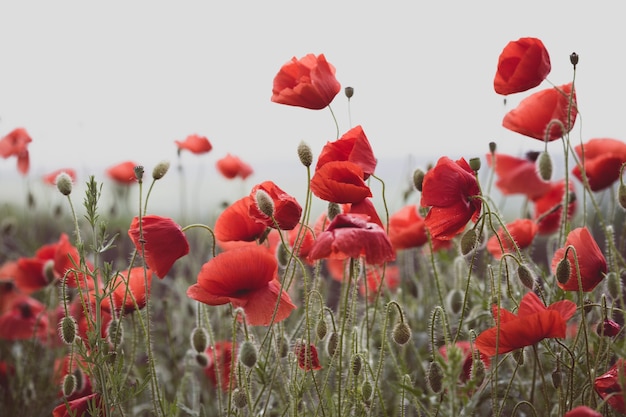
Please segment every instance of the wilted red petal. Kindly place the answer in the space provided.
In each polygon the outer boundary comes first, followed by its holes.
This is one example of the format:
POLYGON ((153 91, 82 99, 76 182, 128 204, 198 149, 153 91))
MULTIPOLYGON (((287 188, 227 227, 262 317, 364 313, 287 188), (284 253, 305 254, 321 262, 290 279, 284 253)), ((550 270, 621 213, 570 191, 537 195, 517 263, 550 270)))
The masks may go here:
POLYGON ((357 165, 348 161, 333 161, 325 164, 319 169, 315 171, 314 175, 310 182, 311 191, 318 197, 323 200, 340 204, 345 203, 358 203, 367 198, 372 196, 371 191, 363 179, 364 175, 362 169, 357 165))
POLYGON ((135 167, 140 165, 132 161, 126 161, 110 167, 106 170, 106 174, 113 180, 121 184, 132 184, 137 181, 135 171, 135 167))
POLYGON ((526 37, 508 43, 500 54, 498 61, 498 66, 494 81, 494 88, 497 94, 506 95, 525 91, 537 86, 545 79, 551 70, 551 66, 549 54, 542 42, 536 38, 526 37))
POLYGON ((249 215, 250 207, 253 203, 252 199, 248 195, 238 200, 226 208, 218 217, 215 223, 214 232, 217 240, 221 242, 240 241, 253 241, 260 237, 266 228, 264 224, 258 222, 249 215))
POLYGON ((212 150, 212 145, 206 137, 194 134, 188 136, 184 141, 175 140, 175 142, 179 150, 179 151, 185 149, 195 154, 201 154, 206 153, 212 150))
POLYGON ((155 215, 147 215, 142 217, 143 246, 142 247, 138 216, 132 220, 128 233, 139 253, 144 256, 144 259, 149 268, 161 279, 165 277, 175 262, 189 252, 189 245, 185 235, 180 226, 171 219, 155 215))
POLYGON ((253 169, 250 165, 245 163, 239 158, 228 153, 226 156, 220 159, 216 162, 216 166, 218 170, 224 177, 228 179, 232 179, 238 177, 245 179, 253 173, 253 169))
POLYGON ((312 344, 307 344, 303 341, 300 340, 296 342, 294 350, 295 350, 295 354, 298 360, 298 366, 302 369, 306 371, 318 370, 322 369, 318 356, 317 348, 312 344))
POLYGON ((377 162, 370 144, 361 126, 359 125, 346 132, 341 138, 333 142, 328 142, 323 148, 318 159, 316 167, 316 171, 322 167, 325 163, 336 161, 348 161, 359 165, 363 171, 365 180, 374 173, 377 162))

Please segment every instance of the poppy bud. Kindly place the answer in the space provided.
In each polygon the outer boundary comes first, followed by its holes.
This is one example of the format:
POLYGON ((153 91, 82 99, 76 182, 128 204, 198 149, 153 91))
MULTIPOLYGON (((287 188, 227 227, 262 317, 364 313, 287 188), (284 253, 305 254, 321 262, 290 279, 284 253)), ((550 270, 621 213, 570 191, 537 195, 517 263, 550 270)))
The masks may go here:
POLYGON ((561 386, 562 380, 562 373, 559 369, 554 370, 551 375, 553 386, 557 389, 561 386))
POLYGON ((289 352, 289 341, 286 336, 284 336, 280 338, 280 339, 277 343, 277 347, 278 353, 281 358, 283 358, 287 356, 289 352))
POLYGON ((413 174, 413 183, 416 189, 421 192, 422 191, 422 187, 425 174, 422 170, 418 169, 416 169, 413 174))
POLYGON ((302 164, 306 167, 310 167, 312 163, 313 157, 312 151, 310 147, 303 141, 301 141, 297 149, 297 152, 300 160, 302 164))
POLYGON ((204 352, 202 353, 197 353, 195 357, 196 361, 200 367, 204 368, 208 366, 209 362, 208 357, 204 352))
POLYGON ((571 64, 572 64, 574 69, 576 69, 576 67, 579 61, 579 56, 576 52, 572 52, 569 57, 570 59, 571 64))
POLYGON ((344 89, 345 94, 348 99, 351 99, 354 93, 354 88, 352 87, 345 87, 345 91, 344 89))
POLYGON ((75 392, 79 392, 83 390, 85 386, 85 376, 82 370, 78 368, 73 371, 73 374, 75 378, 76 383, 75 392))
POLYGON ((366 380, 367 381, 364 381, 361 387, 361 395, 363 399, 363 400, 368 401, 371 397, 373 393, 373 389, 372 385, 370 381, 366 380))
POLYGON ((470 167, 474 172, 478 172, 480 170, 481 166, 481 162, 480 158, 470 158, 468 162, 470 167))
POLYGON ((152 176, 154 180, 158 180, 164 177, 168 170, 169 170, 170 164, 168 161, 162 161, 155 166, 152 173, 152 176))
POLYGON ((427 374, 427 382, 430 388, 433 392, 437 394, 441 392, 443 387, 443 371, 440 364, 436 361, 432 361, 429 366, 427 374))
POLYGON ((66 344, 71 345, 74 341, 76 337, 77 331, 77 324, 75 320, 72 316, 65 316, 61 321, 59 328, 59 333, 62 341, 66 344))
POLYGON ((255 194, 255 198, 258 209, 264 214, 269 217, 272 217, 274 214, 274 203, 272 199, 267 192, 259 188, 255 194))
POLYGON ((257 361, 257 349, 251 341, 247 340, 242 343, 239 352, 239 361, 248 368, 253 368, 257 361))
POLYGON ((276 251, 276 257, 279 265, 283 267, 286 267, 288 263, 291 254, 284 244, 282 242, 278 244, 276 251))
POLYGON ((399 321, 394 327, 392 333, 392 337, 395 343, 399 345, 404 345, 410 340, 411 336, 411 330, 409 326, 403 321, 399 321))
POLYGON ((322 315, 318 321, 316 327, 316 332, 317 336, 321 341, 326 336, 327 332, 327 324, 325 319, 323 315, 322 315))
POLYGON ((339 336, 337 332, 332 332, 329 337, 326 347, 327 352, 330 357, 333 357, 336 352, 338 345, 339 340, 339 336))
POLYGON ((362 360, 359 354, 352 356, 351 365, 351 369, 354 376, 358 376, 361 370, 362 366, 362 360))
POLYGON ((464 299, 463 292, 458 289, 452 289, 448 294, 447 299, 447 303, 450 310, 453 314, 459 314, 463 307, 463 303, 464 299))
POLYGON ((72 190, 72 179, 66 172, 62 172, 56 177, 55 181, 57 188, 63 195, 67 196, 71 194, 72 190))
POLYGON ((62 387, 62 391, 64 396, 67 397, 71 396, 74 392, 76 392, 77 383, 76 378, 74 374, 66 374, 63 380, 62 387))
POLYGON ((478 237, 477 233, 475 229, 468 229, 463 235, 461 239, 460 245, 461 249, 461 253, 465 256, 469 254, 476 248, 477 244, 478 237))
POLYGON ((598 335, 603 336, 614 337, 620 332, 621 328, 619 324, 613 320, 607 318, 597 325, 596 331, 598 335))
POLYGON ((233 403, 236 407, 241 409, 247 406, 248 402, 248 399, 246 393, 242 390, 238 388, 236 388, 232 393, 232 399, 233 403))
POLYGON ((552 170, 553 166, 551 158, 548 152, 543 151, 539 156, 537 161, 538 171, 542 180, 549 181, 552 176, 552 170))
POLYGON ((117 319, 112 319, 107 328, 107 336, 110 343, 117 346, 121 344, 123 340, 124 333, 124 329, 121 322, 117 319))
POLYGON ((564 257, 558 264, 556 270, 556 277, 559 283, 564 284, 570 279, 571 269, 571 265, 568 258, 564 257))
POLYGON ((327 214, 328 218, 332 221, 338 214, 341 214, 341 207, 336 203, 332 203, 331 201, 328 205, 327 214))
POLYGON ((496 142, 491 141, 490 143, 489 141, 489 150, 491 154, 494 154, 496 151, 497 147, 496 142))
POLYGON ((201 327, 196 327, 192 330, 190 341, 191 341, 191 345, 195 352, 200 353, 205 352, 208 347, 208 335, 205 329, 201 327))
POLYGON ((614 299, 619 299, 621 292, 621 282, 616 272, 609 272, 606 276, 607 285, 607 289, 610 296, 614 299))
POLYGON ((517 271, 521 283, 528 289, 533 290, 536 280, 532 271, 524 264, 519 264, 517 271))
POLYGON ((144 171, 144 167, 140 165, 136 166, 135 165, 134 170, 135 176, 138 181, 141 181, 143 178, 144 171))
POLYGON ((626 209, 626 184, 620 182, 620 184, 618 188, 618 201, 620 205, 623 209, 626 209))

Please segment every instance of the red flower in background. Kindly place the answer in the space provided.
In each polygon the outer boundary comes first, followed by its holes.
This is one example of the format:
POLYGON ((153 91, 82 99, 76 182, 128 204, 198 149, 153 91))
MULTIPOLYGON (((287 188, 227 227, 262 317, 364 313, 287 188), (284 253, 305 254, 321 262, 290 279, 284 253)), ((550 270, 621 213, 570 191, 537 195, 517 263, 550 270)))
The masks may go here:
POLYGON ((65 173, 71 178, 72 182, 76 182, 77 177, 76 170, 69 168, 65 168, 63 169, 59 169, 54 171, 47 174, 42 177, 43 182, 50 185, 56 185, 56 179, 60 173, 65 173))
POLYGON ((104 412, 104 404, 102 404, 100 393, 94 393, 89 395, 78 398, 68 402, 68 404, 63 403, 56 407, 52 412, 52 417, 65 417, 84 416, 88 414, 89 410, 94 409, 99 409, 104 412))
POLYGON ((12 131, 0 139, 0 157, 5 159, 12 156, 17 156, 17 167, 19 172, 24 175, 28 173, 30 166, 28 144, 33 140, 24 128, 17 128, 12 131))
POLYGON ((419 215, 417 205, 407 205, 389 217, 389 229, 388 234, 394 250, 406 249, 421 246, 428 241, 424 219, 419 215))
POLYGON ((504 154, 494 154, 495 161, 492 160, 492 154, 486 155, 488 165, 493 167, 498 178, 495 184, 504 195, 518 194, 522 194, 531 200, 540 197, 551 189, 551 184, 541 179, 536 166, 536 160, 539 154, 536 152, 528 152, 525 158, 519 158, 504 154))
POLYGON ((249 206, 249 215, 258 222, 267 227, 275 228, 275 220, 281 230, 291 230, 299 223, 302 212, 302 208, 295 198, 288 194, 271 181, 266 181, 254 186, 249 196, 252 202, 249 206), (273 201, 274 210, 274 220, 260 211, 256 203, 256 194, 258 190, 262 190, 266 192, 273 201))
POLYGON ((206 351, 208 362, 207 366, 204 368, 204 372, 207 377, 212 382, 214 386, 219 386, 224 392, 236 387, 236 375, 231 368, 233 344, 229 341, 217 341, 214 346, 209 346, 206 351))
POLYGON ((266 326, 286 319, 295 307, 287 293, 281 287, 277 272, 278 266, 275 256, 264 248, 259 246, 249 246, 221 253, 204 264, 198 276, 197 283, 188 288, 187 295, 192 299, 210 305, 222 305, 230 302, 235 307, 241 307, 245 311, 247 323, 254 326, 261 325, 266 326), (279 307, 272 322, 272 317, 277 303, 279 307))
MULTIPOLYGON (((463 371, 459 377, 462 382, 466 382, 470 379, 473 362, 474 357, 473 357, 471 345, 469 341, 459 341, 455 343, 456 347, 461 350, 463 357, 463 371)), ((484 354, 479 352, 479 356, 487 369, 490 365, 490 357, 484 354)), ((446 345, 442 345, 439 349, 440 354, 447 360, 448 354, 448 350, 446 345)))
POLYGON ((461 232, 470 220, 475 221, 479 218, 482 205, 481 200, 473 197, 480 196, 480 188, 473 172, 468 163, 462 158, 455 162, 447 157, 442 157, 438 161, 436 166, 425 174, 422 187, 421 207, 431 207, 424 221, 432 237, 436 239, 447 240, 451 239, 461 232))
POLYGON ((137 180, 135 173, 135 167, 140 165, 132 161, 126 161, 110 167, 106 171, 106 173, 111 179, 120 184, 134 184, 137 180))
POLYGON ((322 369, 318 356, 318 352, 314 344, 306 344, 303 340, 298 340, 295 344, 295 354, 297 358, 298 362, 298 366, 305 371, 319 370, 322 369))
POLYGON ((476 340, 475 345, 481 353, 490 356, 507 353, 523 347, 533 345, 546 338, 564 338, 566 334, 566 322, 576 313, 576 304, 568 300, 564 300, 556 302, 547 307, 542 302, 537 295, 531 292, 526 294, 521 301, 516 315, 506 310, 493 305, 492 309, 494 318, 499 324, 480 333, 476 340), (498 346, 496 351, 496 342, 498 346))
POLYGON ((576 94, 572 90, 572 82, 561 86, 539 91, 526 98, 519 103, 518 107, 508 112, 504 117, 502 124, 507 129, 545 142, 548 125, 551 126, 546 140, 551 141, 561 138, 572 129, 576 120, 577 112, 576 94), (558 120, 562 123, 550 123, 554 120, 558 120), (570 94, 572 98, 572 102, 570 107, 570 94))
POLYGON ((53 259, 54 259, 54 273, 61 279, 66 276, 66 285, 74 288, 78 287, 91 288, 93 284, 92 277, 85 273, 84 267, 93 272, 94 266, 89 261, 85 260, 83 266, 80 262, 81 258, 77 248, 72 245, 67 234, 62 233, 57 244, 47 248, 55 248, 53 259))
MULTIPOLYGON (((533 220, 527 219, 518 219, 506 225, 506 228, 513 240, 517 245, 519 249, 523 249, 531 245, 538 230, 538 226, 533 220)), ((487 249, 495 259, 500 260, 504 253, 513 253, 515 250, 515 245, 501 227, 496 236, 490 237, 487 243, 487 249)))
POLYGON ((365 272, 365 279, 359 282, 359 293, 363 296, 367 295, 370 302, 373 302, 380 291, 386 289, 393 292, 397 289, 400 283, 400 271, 398 265, 386 265, 384 268, 379 265, 366 265, 365 272), (383 285, 381 288, 381 282, 383 285))
POLYGON ((587 406, 581 405, 576 407, 565 413, 563 417, 602 417, 602 414, 587 406))
POLYGON ((47 339, 48 334, 49 318, 44 305, 34 298, 24 295, 11 299, 9 305, 3 307, 4 312, 0 316, 0 340, 7 340, 11 341, 24 340, 35 338, 43 342, 47 339))
POLYGON ((134 217, 129 228, 128 233, 136 248, 139 254, 143 255, 147 265, 161 279, 165 277, 175 262, 189 252, 189 245, 185 235, 180 226, 171 219, 155 215, 147 215, 142 217, 143 246, 143 253, 138 217, 134 217))
POLYGON ((326 229, 318 235, 308 257, 310 261, 326 258, 334 259, 357 258, 363 255, 368 264, 380 264, 395 259, 395 253, 384 229, 377 224, 369 222, 359 215, 349 214, 338 214, 330 223, 326 229))
POLYGON ((184 141, 175 140, 179 153, 183 150, 188 150, 195 154, 201 154, 206 153, 212 150, 212 145, 206 137, 197 135, 198 134, 193 134, 188 136, 184 141))
POLYGON ((271 101, 277 103, 317 110, 322 109, 329 105, 338 93, 341 87, 335 76, 335 68, 328 62, 323 54, 316 56, 312 54, 308 54, 299 60, 294 57, 280 69, 274 79, 271 101))
POLYGON ((597 394, 611 407, 615 410, 621 413, 626 413, 626 406, 624 402, 623 388, 619 381, 626 375, 626 365, 623 359, 621 357, 608 371, 594 380, 594 388, 597 394))
POLYGON ((508 43, 502 51, 499 57, 497 71, 494 80, 494 88, 497 94, 506 95, 525 91, 537 86, 546 78, 551 69, 550 57, 542 41, 536 38, 526 37, 508 43))
POLYGON ((253 173, 253 169, 249 164, 245 163, 238 157, 234 156, 229 153, 224 157, 220 159, 216 162, 216 166, 218 170, 224 177, 228 179, 232 179, 238 177, 245 179, 253 173))
POLYGON ((362 168, 357 164, 347 161, 333 161, 325 164, 316 170, 310 182, 311 191, 318 197, 323 200, 340 204, 347 203, 358 203, 369 197, 372 197, 371 190, 363 180, 364 176, 362 168))
MULTIPOLYGON (((583 161, 583 150, 584 152, 584 170, 586 174, 589 185, 592 191, 598 191, 610 186, 619 178, 621 166, 626 160, 626 143, 619 140, 607 138, 592 139, 582 145, 577 145, 574 149, 578 156, 579 160, 583 161)), ((571 172, 584 184, 581 167, 576 165, 571 172)))
POLYGON ((564 247, 557 249, 552 259, 551 267, 554 274, 556 274, 557 267, 560 261, 564 259, 566 248, 571 245, 576 249, 576 257, 574 255, 574 251, 570 250, 567 255, 570 265, 570 278, 564 283, 557 280, 558 286, 564 290, 569 291, 579 291, 578 275, 576 268, 576 258, 579 267, 582 291, 586 292, 591 291, 602 281, 607 272, 607 263, 605 258, 597 244, 586 227, 581 227, 570 231, 567 237, 564 247))
POLYGON ((250 209, 253 202, 248 195, 238 200, 226 208, 218 217, 215 222, 214 231, 216 239, 221 242, 240 241, 245 241, 250 242, 258 239, 267 227, 263 224, 258 222, 249 215, 250 209))
POLYGON ((359 165, 362 169, 364 174, 363 179, 366 180, 370 175, 374 173, 377 162, 370 144, 361 126, 359 125, 346 132, 340 139, 333 142, 328 142, 323 148, 318 159, 316 166, 316 171, 328 162, 339 161, 348 161, 359 165))
MULTIPOLYGON (((124 310, 124 313, 129 313, 138 309, 142 309, 146 304, 146 299, 150 292, 150 287, 152 280, 152 270, 145 270, 146 275, 144 278, 144 267, 134 267, 129 271, 127 270, 119 272, 112 280, 111 287, 115 289, 112 291, 113 307, 116 311, 124 310), (147 279, 148 287, 146 288, 146 276, 147 279)), ((111 300, 108 296, 102 300, 101 306, 106 312, 111 312, 111 300)))
MULTIPOLYGON (((549 190, 539 197, 533 200, 534 206, 534 219, 538 226, 538 234, 548 234, 553 233, 558 230, 561 220, 565 190, 565 180, 551 182, 549 190)), ((567 209, 567 216, 569 220, 574 213, 577 207, 573 184, 571 181, 569 184, 569 203, 567 209)))

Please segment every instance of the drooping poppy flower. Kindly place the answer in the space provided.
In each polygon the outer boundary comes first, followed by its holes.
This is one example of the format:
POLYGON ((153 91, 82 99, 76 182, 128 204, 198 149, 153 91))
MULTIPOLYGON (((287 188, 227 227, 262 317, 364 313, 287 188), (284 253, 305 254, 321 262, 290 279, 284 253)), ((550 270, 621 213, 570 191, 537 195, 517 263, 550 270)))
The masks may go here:
POLYGON ((497 71, 494 80, 494 86, 495 92, 502 95, 506 95, 526 91, 537 86, 547 77, 551 69, 550 57, 547 50, 541 40, 530 37, 526 37, 508 43, 502 51, 499 57, 497 71))
POLYGON ((589 407, 584 405, 581 405, 576 407, 565 413, 563 417, 602 417, 602 414, 589 407))
POLYGON ((370 144, 361 126, 359 125, 346 132, 341 138, 333 142, 328 142, 323 148, 317 161, 316 170, 320 169, 324 165, 329 162, 338 161, 348 161, 357 164, 362 168, 365 180, 374 173, 377 162, 370 144))
POLYGON ((253 169, 249 164, 245 163, 238 157, 234 156, 229 153, 224 157, 220 159, 216 162, 216 166, 218 170, 224 177, 228 179, 232 179, 236 177, 240 177, 241 179, 245 179, 253 173, 253 169))
POLYGON ((565 256, 566 248, 571 245, 575 248, 576 254, 576 258, 573 251, 569 249, 567 257, 570 264, 570 275, 566 282, 557 281, 558 286, 564 290, 569 291, 579 291, 578 274, 576 268, 576 259, 579 267, 582 291, 586 292, 591 291, 602 281, 607 272, 607 262, 596 242, 589 231, 586 227, 580 227, 569 232, 564 247, 557 249, 552 259, 551 267, 554 274, 556 274, 557 266, 565 256))
POLYGON ((101 399, 101 395, 98 393, 94 393, 89 395, 78 398, 68 402, 67 404, 63 403, 54 408, 52 412, 52 417, 68 417, 92 415, 89 410, 100 410, 104 413, 104 405, 101 399))
POLYGON ((71 178, 72 182, 75 182, 77 178, 77 175, 75 170, 71 168, 61 168, 63 169, 58 169, 47 174, 42 177, 42 181, 46 184, 54 186, 56 184, 56 180, 59 174, 65 173, 71 178))
POLYGON ((620 383, 626 373, 626 363, 621 357, 607 372, 598 377, 594 381, 594 388, 597 394, 611 407, 620 413, 626 413, 626 406, 624 400, 623 387, 620 383))
POLYGON ((183 150, 187 150, 195 154, 201 154, 206 153, 212 150, 212 145, 206 137, 194 134, 188 136, 184 141, 175 140, 179 153, 183 150))
MULTIPOLYGON (((590 140, 582 145, 577 145, 574 149, 580 160, 582 160, 584 150, 584 164, 583 168, 592 191, 598 191, 610 186, 619 178, 621 165, 626 161, 626 143, 619 140, 607 138, 598 138, 590 140)), ((580 166, 576 165, 571 172, 583 183, 583 174, 580 166)))
POLYGON ((19 172, 24 175, 28 173, 30 166, 29 152, 27 146, 33 140, 25 129, 20 127, 15 129, 0 139, 0 157, 5 159, 12 156, 17 156, 17 167, 19 172))
POLYGON ((299 223, 302 212, 302 208, 295 198, 284 191, 271 181, 267 181, 254 186, 249 196, 253 203, 249 205, 249 215, 258 222, 267 227, 276 228, 275 220, 280 230, 291 230, 299 223), (256 194, 259 189, 266 192, 273 202, 273 219, 262 212, 256 204, 256 194))
POLYGON ((246 196, 236 201, 226 208, 218 217, 215 222, 214 231, 216 239, 221 242, 240 241, 245 241, 250 242, 255 240, 260 237, 267 227, 263 224, 258 222, 249 215, 250 207, 253 203, 250 197, 246 196))
POLYGON ((428 241, 424 219, 419 213, 417 205, 407 205, 389 217, 389 238, 395 251, 399 250, 422 246, 428 241))
POLYGON ((498 178, 495 184, 503 195, 522 194, 531 199, 539 198, 552 188, 550 183, 540 178, 536 165, 536 160, 539 154, 538 152, 528 152, 524 158, 519 158, 504 154, 498 153, 494 155, 496 161, 492 161, 492 155, 488 153, 486 157, 489 166, 495 166, 495 172, 498 178))
POLYGON ((496 326, 481 332, 476 340, 475 345, 481 353, 491 357, 497 354, 504 354, 526 346, 531 346, 546 338, 564 338, 566 334, 566 322, 576 313, 576 304, 568 300, 561 300, 546 307, 535 293, 529 292, 521 300, 517 314, 508 311, 493 304, 492 310, 496 326))
POLYGON ((232 371, 231 365, 232 361, 233 344, 229 341, 218 341, 213 346, 209 346, 206 351, 208 362, 204 369, 204 373, 214 386, 219 386, 223 391, 227 391, 236 387, 236 373, 232 371))
POLYGON ((137 180, 135 172, 135 168, 140 165, 132 161, 126 161, 110 167, 105 171, 109 178, 120 184, 132 184, 138 181, 137 180))
POLYGON ((276 257, 264 248, 257 246, 249 246, 221 253, 204 264, 198 276, 197 283, 188 288, 187 295, 192 299, 210 305, 222 305, 230 302, 235 308, 240 307, 244 310, 247 323, 254 326, 259 325, 266 326, 286 319, 295 307, 287 293, 281 289, 281 284, 278 278, 278 267, 276 257))
POLYGON ((313 371, 322 369, 318 356, 317 350, 314 344, 308 344, 302 340, 298 340, 295 344, 294 350, 298 361, 298 366, 305 371, 313 371))
MULTIPOLYGON (((538 230, 538 226, 533 220, 527 219, 518 219, 506 225, 508 232, 519 249, 523 249, 531 245, 538 230)), ((500 229, 497 234, 489 238, 487 242, 487 249, 496 260, 500 260, 504 253, 513 253, 515 250, 515 246, 505 231, 500 229)))
MULTIPOLYGON (((460 381, 464 383, 468 381, 471 377, 471 372, 473 364, 474 359, 474 355, 472 353, 471 345, 469 341, 457 341, 454 346, 458 349, 460 349, 463 357, 463 370, 459 377, 460 381)), ((478 352, 480 359, 484 364, 487 369, 490 365, 490 357, 480 352, 478 352)), ((446 345, 442 345, 439 349, 440 354, 447 360, 448 354, 448 349, 446 345)))
POLYGON ((596 333, 601 336, 613 337, 617 335, 621 330, 621 325, 614 320, 606 318, 596 326, 596 333))
POLYGON ((450 240, 462 231, 470 220, 475 222, 479 217, 482 205, 481 199, 475 197, 480 196, 480 189, 476 178, 468 163, 462 158, 455 162, 447 157, 441 157, 435 166, 425 174, 422 186, 421 207, 431 207, 424 221, 433 239, 450 240))
MULTIPOLYGON (((539 197, 533 200, 534 206, 534 213, 533 218, 538 226, 538 233, 543 235, 553 233, 558 230, 562 218, 563 205, 565 190, 565 180, 551 182, 549 190, 539 197)), ((567 218, 570 219, 573 215, 577 206, 577 202, 573 184, 570 180, 569 185, 569 203, 567 207, 567 218)))
POLYGON ((48 334, 49 320, 45 305, 32 297, 23 295, 12 300, 12 304, 0 316, 0 340, 6 340, 13 341, 20 340, 37 339, 41 341, 45 341, 48 334))
POLYGON ((561 86, 539 91, 521 101, 517 107, 509 112, 504 116, 502 124, 505 128, 523 135, 543 141, 553 141, 562 137, 572 129, 576 120, 577 112, 576 94, 572 90, 572 82, 561 86), (572 102, 570 106, 570 94, 572 102), (552 123, 558 121, 561 123, 552 123))
POLYGON ((368 264, 380 264, 395 259, 395 252, 384 229, 375 223, 369 222, 359 215, 353 214, 338 214, 330 223, 324 232, 319 234, 307 258, 312 261, 325 258, 336 259, 357 258, 363 255, 368 264))
POLYGON ((325 164, 316 170, 310 182, 311 191, 318 197, 323 200, 340 204, 347 203, 358 203, 369 197, 372 197, 371 190, 364 181, 364 173, 360 166, 352 162, 346 161, 332 161, 325 164))
POLYGON ((298 60, 295 56, 281 68, 274 79, 271 101, 276 103, 316 110, 322 109, 329 105, 338 93, 341 87, 335 76, 335 68, 328 62, 323 54, 316 56, 311 53, 298 60))
POLYGON ((128 234, 135 246, 139 254, 143 255, 147 266, 154 271, 155 275, 161 279, 165 277, 175 262, 189 252, 189 245, 182 228, 171 219, 155 215, 147 215, 142 217, 142 229, 140 230, 138 217, 134 217, 128 230, 128 234), (143 237, 143 246, 141 240, 143 237))
MULTIPOLYGON (((149 295, 152 278, 152 269, 145 270, 146 276, 144 276, 144 267, 135 267, 130 270, 121 271, 112 278, 111 288, 114 288, 112 295, 114 309, 118 311, 122 310, 125 313, 129 313, 138 309, 142 309, 146 304, 146 299, 149 295), (148 284, 146 288, 146 279, 148 284)), ((111 312, 111 298, 105 297, 101 303, 102 309, 111 312)))

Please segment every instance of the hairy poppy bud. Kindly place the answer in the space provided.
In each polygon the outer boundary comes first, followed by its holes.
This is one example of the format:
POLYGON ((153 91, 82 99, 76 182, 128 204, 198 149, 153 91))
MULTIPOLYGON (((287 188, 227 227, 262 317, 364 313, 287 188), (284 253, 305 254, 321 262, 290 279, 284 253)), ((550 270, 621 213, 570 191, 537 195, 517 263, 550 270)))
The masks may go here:
POLYGON ((331 201, 328 205, 327 214, 328 218, 332 221, 338 214, 341 214, 341 207, 336 203, 332 203, 331 201))
POLYGON ((192 330, 190 341, 191 341, 191 345, 195 352, 200 353, 205 352, 208 346, 208 335, 205 329, 201 327, 196 327, 192 330))
POLYGON ((74 318, 70 316, 64 316, 60 323, 59 329, 59 333, 61 338, 64 343, 69 345, 73 343, 76 337, 77 331, 77 324, 74 318))
POLYGON ((474 172, 478 172, 480 170, 481 166, 481 162, 480 158, 471 158, 468 162, 470 166, 470 167, 474 172))
POLYGON ((459 314, 463 307, 464 296, 462 291, 458 289, 452 289, 448 294, 447 299, 447 303, 450 310, 453 314, 459 314))
POLYGON ((572 52, 570 55, 570 61, 574 68, 575 69, 579 61, 579 56, 576 52, 572 52))
POLYGON ((162 161, 155 166, 152 173, 152 176, 154 180, 158 180, 164 177, 167 172, 168 172, 170 165, 171 164, 167 161, 162 161))
POLYGON ((528 289, 533 290, 535 285, 536 280, 534 275, 532 271, 524 264, 519 264, 517 271, 521 283, 528 289))
POLYGON ((67 374, 63 379, 62 387, 62 391, 64 396, 67 397, 71 396, 76 390, 77 384, 76 378, 74 374, 67 374))
POLYGON ((552 170, 553 164, 549 153, 544 151, 540 155, 537 161, 537 165, 540 176, 544 181, 549 181, 552 176, 552 170))
POLYGON ((248 368, 253 368, 257 361, 257 349, 251 341, 247 340, 242 343, 239 352, 239 361, 248 368))
POLYGON ((316 327, 316 332, 317 336, 321 341, 326 336, 328 327, 325 319, 323 315, 322 315, 318 321, 316 327))
POLYGON ((394 327, 392 333, 392 337, 395 343, 399 345, 404 345, 410 340, 411 336, 411 330, 409 326, 403 321, 399 321, 394 327))
POLYGON ((354 88, 352 87, 345 87, 345 89, 344 91, 347 98, 350 99, 353 97, 354 92, 354 88))
POLYGON ((622 183, 621 182, 618 188, 618 201, 620 205, 623 209, 626 209, 626 184, 622 183))
POLYGON ((258 189, 255 194, 255 198, 258 209, 264 214, 269 217, 272 217, 274 214, 274 203, 272 199, 267 192, 262 189, 258 189))
POLYGON ((283 335, 277 342, 277 350, 280 357, 283 358, 287 356, 289 352, 289 341, 287 337, 283 335))
POLYGON ((569 280, 571 272, 571 265, 567 257, 565 257, 557 264, 556 275, 557 280, 562 284, 564 284, 569 280))
POLYGON ((422 191, 422 187, 425 174, 422 170, 418 169, 416 169, 413 174, 413 183, 416 189, 421 192, 422 191))
POLYGON ((354 376, 358 376, 360 373, 362 366, 362 360, 361 356, 357 354, 352 357, 351 362, 351 369, 354 376))
POLYGON ((312 151, 310 147, 303 141, 301 141, 297 149, 298 156, 302 164, 306 167, 310 167, 312 163, 313 157, 312 151))
POLYGON ((475 229, 468 229, 463 235, 461 239, 460 245, 461 249, 461 253, 465 256, 471 253, 477 246, 478 241, 478 237, 477 233, 475 229))
POLYGON ((364 381, 361 387, 361 394, 362 398, 366 401, 370 399, 373 393, 373 389, 372 385, 370 381, 366 380, 367 381, 364 381))
POLYGON ((436 361, 432 361, 429 366, 427 374, 427 382, 431 390, 435 393, 441 393, 443 386, 443 371, 440 364, 436 361))
POLYGON ((197 353, 195 356, 196 361, 200 367, 204 368, 208 366, 209 362, 208 356, 204 352, 202 353, 197 353))
POLYGON ((55 181, 57 188, 63 195, 67 196, 71 194, 72 190, 72 179, 66 172, 62 172, 56 177, 55 181))
POLYGON ((556 369, 558 370, 553 371, 551 375, 552 382, 554 387, 557 389, 561 386, 562 380, 562 373, 560 369, 556 369))
POLYGON ((241 409, 247 406, 248 402, 248 399, 246 393, 242 390, 238 388, 236 388, 232 393, 232 399, 233 403, 236 407, 241 409))
POLYGON ((332 332, 329 337, 326 347, 327 352, 330 357, 333 357, 336 352, 338 345, 339 340, 339 336, 337 332, 332 332))

